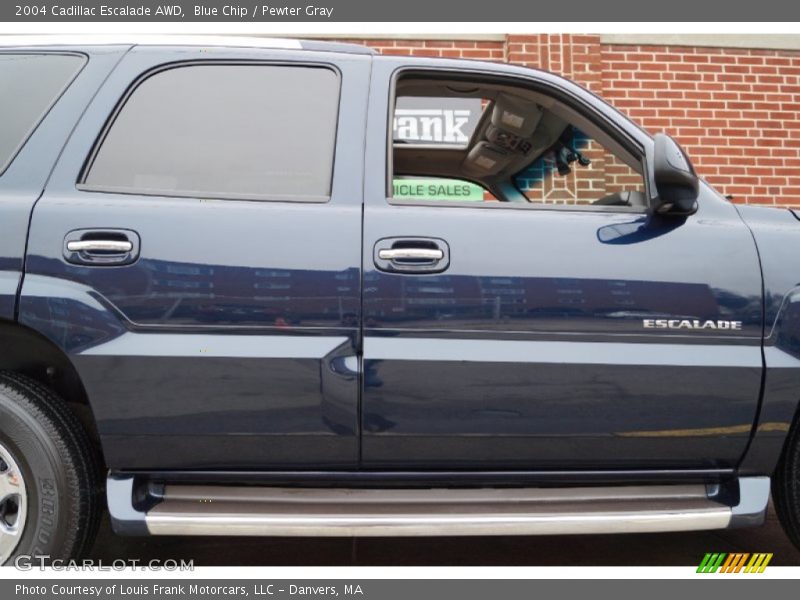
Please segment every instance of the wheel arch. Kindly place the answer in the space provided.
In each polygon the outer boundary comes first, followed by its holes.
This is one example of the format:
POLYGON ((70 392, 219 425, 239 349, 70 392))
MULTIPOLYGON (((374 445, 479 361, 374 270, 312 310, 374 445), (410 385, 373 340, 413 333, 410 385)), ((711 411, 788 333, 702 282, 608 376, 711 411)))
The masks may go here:
POLYGON ((59 396, 78 417, 102 457, 102 450, 94 416, 84 385, 77 370, 70 359, 58 346, 41 334, 24 325, 0 318, 0 371, 9 371, 24 375, 49 388, 59 396))

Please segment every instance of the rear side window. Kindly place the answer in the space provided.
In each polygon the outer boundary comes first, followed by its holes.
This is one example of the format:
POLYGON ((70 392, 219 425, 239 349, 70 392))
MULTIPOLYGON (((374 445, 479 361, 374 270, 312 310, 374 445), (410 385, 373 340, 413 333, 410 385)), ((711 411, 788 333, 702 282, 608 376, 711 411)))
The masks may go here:
POLYGON ((82 189, 148 195, 182 196, 207 198, 324 201, 330 197, 340 88, 338 73, 326 67, 227 64, 181 66, 158 72, 143 80, 127 99, 109 127, 85 174, 82 189))
POLYGON ((37 54, 0 54, 0 174, 4 172, 35 129, 81 68, 86 60, 82 57, 71 55, 37 54))

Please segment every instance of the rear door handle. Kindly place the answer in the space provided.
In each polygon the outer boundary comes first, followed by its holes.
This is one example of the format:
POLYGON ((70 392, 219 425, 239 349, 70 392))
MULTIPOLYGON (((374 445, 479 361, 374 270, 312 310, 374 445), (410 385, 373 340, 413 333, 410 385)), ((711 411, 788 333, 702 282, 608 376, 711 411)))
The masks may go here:
POLYGON ((98 266, 117 266, 131 264, 138 259, 140 248, 140 240, 138 235, 135 231, 124 229, 77 229, 69 232, 64 238, 63 255, 66 261, 75 264, 98 266))
POLYGON ((441 273, 449 267, 450 259, 450 250, 446 241, 438 238, 420 237, 393 237, 378 240, 374 246, 373 259, 375 266, 381 271, 397 273, 422 274, 441 273))
POLYGON ((73 252, 96 252, 119 253, 129 253, 133 248, 133 244, 129 241, 107 240, 80 240, 76 241, 69 241, 66 246, 68 251, 73 252))

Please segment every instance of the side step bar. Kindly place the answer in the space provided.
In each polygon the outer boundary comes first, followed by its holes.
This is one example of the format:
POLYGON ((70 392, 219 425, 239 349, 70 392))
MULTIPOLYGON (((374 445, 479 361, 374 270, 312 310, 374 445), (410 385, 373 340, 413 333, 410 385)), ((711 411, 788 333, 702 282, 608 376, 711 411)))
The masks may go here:
POLYGON ((652 532, 715 529, 763 522, 769 495, 769 478, 740 479, 737 507, 725 504, 720 486, 692 485, 660 485, 570 488, 390 489, 342 489, 166 484, 155 497, 136 489, 134 478, 112 479, 108 481, 109 508, 115 531, 122 534, 179 535, 318 536, 399 536, 530 535, 652 532))

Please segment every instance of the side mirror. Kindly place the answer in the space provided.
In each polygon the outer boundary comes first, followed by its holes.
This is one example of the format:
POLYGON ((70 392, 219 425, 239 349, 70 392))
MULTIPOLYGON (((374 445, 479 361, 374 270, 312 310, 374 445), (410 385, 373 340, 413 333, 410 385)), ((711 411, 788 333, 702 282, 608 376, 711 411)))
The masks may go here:
POLYGON ((692 214, 697 210, 697 201, 699 186, 699 181, 692 165, 685 152, 676 141, 666 134, 660 133, 654 136, 655 145, 654 152, 654 180, 658 196, 654 203, 654 212, 658 214, 684 216, 692 214))

